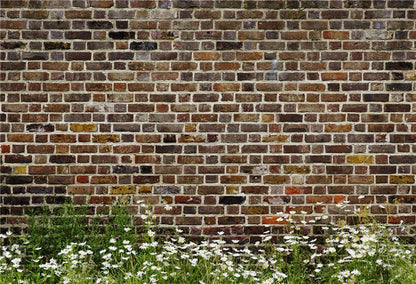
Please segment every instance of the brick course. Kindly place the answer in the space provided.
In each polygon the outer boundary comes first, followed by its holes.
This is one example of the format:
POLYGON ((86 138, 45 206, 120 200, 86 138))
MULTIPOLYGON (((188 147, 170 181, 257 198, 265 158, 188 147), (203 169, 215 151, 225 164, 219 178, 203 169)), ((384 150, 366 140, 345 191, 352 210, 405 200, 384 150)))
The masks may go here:
MULTIPOLYGON (((43 203, 60 203, 72 197, 75 202, 87 202, 97 214, 101 206, 118 199, 132 204, 132 210, 137 209, 136 200, 144 200, 152 205, 159 223, 164 226, 179 225, 188 235, 211 236, 221 229, 232 236, 241 234, 254 241, 269 225, 284 226, 274 214, 278 212, 304 211, 313 216, 329 211, 331 221, 336 221, 340 213, 335 204, 347 200, 353 208, 371 203, 376 218, 394 224, 402 220, 415 228, 416 118, 416 2, 392 0, 380 1, 342 0, 294 1, 128 0, 70 1, 1 0, 0 21, 0 55, 1 229, 19 225, 20 215, 43 203), (377 207, 388 204, 395 216, 377 207), (164 204, 173 204, 172 212, 163 209, 164 204)), ((320 232, 318 224, 310 232, 320 232)))

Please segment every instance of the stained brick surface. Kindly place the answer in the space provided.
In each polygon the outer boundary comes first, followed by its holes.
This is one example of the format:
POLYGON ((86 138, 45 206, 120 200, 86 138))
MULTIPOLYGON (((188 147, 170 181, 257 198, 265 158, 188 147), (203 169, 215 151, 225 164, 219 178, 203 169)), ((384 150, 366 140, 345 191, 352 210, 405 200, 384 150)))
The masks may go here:
POLYGON ((262 233, 268 225, 284 226, 276 212, 304 211, 313 216, 329 211, 331 221, 336 221, 339 213, 336 203, 347 200, 352 208, 369 204, 377 219, 393 223, 404 221, 415 227, 416 119, 416 3, 412 1, 362 1, 358 0, 304 1, 119 0, 59 1, 0 0, 0 59, 1 227, 19 226, 20 215, 43 203, 61 203, 71 197, 77 202, 88 202, 94 210, 119 198, 138 211, 137 200, 151 203, 161 225, 179 225, 189 234, 210 236, 221 230, 229 234, 242 234, 249 238, 262 233), (165 203, 173 204, 173 211, 164 210, 165 203), (387 204, 391 211, 387 212, 377 206, 387 204), (164 214, 173 218, 160 218, 164 214))

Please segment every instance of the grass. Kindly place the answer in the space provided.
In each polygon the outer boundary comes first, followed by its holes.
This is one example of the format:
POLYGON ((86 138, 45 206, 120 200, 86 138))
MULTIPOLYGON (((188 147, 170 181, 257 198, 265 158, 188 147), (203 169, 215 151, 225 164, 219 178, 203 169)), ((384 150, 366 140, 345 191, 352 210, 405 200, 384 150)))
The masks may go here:
POLYGON ((223 242, 221 232, 216 240, 194 243, 185 239, 179 229, 169 240, 160 239, 156 234, 157 226, 152 223, 152 213, 146 208, 146 214, 142 216, 144 223, 142 227, 135 226, 133 217, 124 206, 114 205, 104 218, 88 218, 88 207, 77 208, 69 204, 59 208, 46 208, 29 218, 27 236, 15 236, 10 232, 0 235, 1 248, 0 257, 0 283, 410 283, 416 283, 416 252, 405 245, 387 228, 374 222, 368 215, 361 213, 359 219, 364 223, 353 226, 342 224, 328 224, 324 234, 325 238, 321 240, 300 233, 306 221, 295 222, 292 214, 281 214, 282 221, 287 224, 287 233, 279 245, 269 241, 276 236, 267 231, 261 236, 262 240, 252 246, 245 246, 235 239, 230 243, 223 242))

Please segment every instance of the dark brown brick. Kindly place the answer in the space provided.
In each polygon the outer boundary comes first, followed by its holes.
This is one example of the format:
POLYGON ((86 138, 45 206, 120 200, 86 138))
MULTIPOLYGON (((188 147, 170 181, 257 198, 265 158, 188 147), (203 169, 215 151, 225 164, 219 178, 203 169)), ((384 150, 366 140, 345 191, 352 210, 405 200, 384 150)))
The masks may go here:
POLYGON ((413 63, 411 62, 386 62, 386 70, 413 70, 413 63))
POLYGON ((386 86, 386 90, 389 91, 411 91, 412 89, 412 84, 410 83, 387 83, 386 86))
POLYGON ((71 61, 75 61, 73 60, 79 61, 90 60, 91 58, 91 53, 89 52, 67 52, 65 55, 65 59, 71 61))
POLYGON ((378 94, 376 93, 374 94, 364 94, 363 97, 364 102, 385 102, 389 101, 389 94, 385 93, 378 94))
POLYGON ((68 39, 91 39, 92 34, 90 33, 92 32, 84 31, 71 31, 69 32, 65 32, 65 38, 68 39))
POLYGON ((246 198, 247 197, 239 196, 221 196, 219 199, 219 203, 222 204, 228 204, 226 205, 233 204, 243 204, 245 202, 246 198))
POLYGON ((242 42, 216 42, 216 49, 219 50, 241 50, 243 45, 242 42))
POLYGON ((6 183, 9 184, 13 185, 16 184, 28 184, 33 182, 34 178, 33 176, 6 176, 6 183))
POLYGON ((285 26, 285 22, 283 21, 259 21, 258 24, 258 29, 265 30, 279 30, 284 28, 285 26))
POLYGON ((87 23, 87 27, 90 29, 111 29, 113 28, 113 24, 109 21, 88 21, 87 23))
POLYGON ((49 162, 52 163, 64 164, 71 163, 75 163, 76 159, 75 160, 75 156, 71 155, 51 155, 49 159, 49 162))
POLYGON ((4 162, 7 163, 31 163, 32 161, 32 156, 14 155, 5 155, 4 158, 4 162))

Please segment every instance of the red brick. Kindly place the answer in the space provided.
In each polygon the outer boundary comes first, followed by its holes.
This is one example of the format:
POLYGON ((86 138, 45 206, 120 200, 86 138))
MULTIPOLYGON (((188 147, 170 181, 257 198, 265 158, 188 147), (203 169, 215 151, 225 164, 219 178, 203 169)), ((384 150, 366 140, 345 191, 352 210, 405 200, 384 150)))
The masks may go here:
POLYGON ((217 91, 221 92, 234 91, 239 91, 240 89, 240 84, 238 83, 215 83, 214 86, 214 90, 217 91))
POLYGON ((312 192, 312 187, 308 186, 289 186, 285 187, 285 193, 288 194, 311 194, 312 192))
POLYGON ((287 225, 289 224, 289 220, 278 216, 262 216, 262 224, 273 225, 287 225))
POLYGON ((347 73, 339 72, 332 72, 330 73, 322 73, 321 76, 322 80, 327 81, 343 81, 347 80, 347 73))
POLYGON ((264 55, 260 52, 237 52, 237 60, 246 61, 252 60, 250 61, 257 60, 261 60, 263 56, 264 55))
POLYGON ((323 34, 323 38, 326 39, 336 39, 340 40, 349 39, 349 32, 347 31, 324 31, 323 34))

